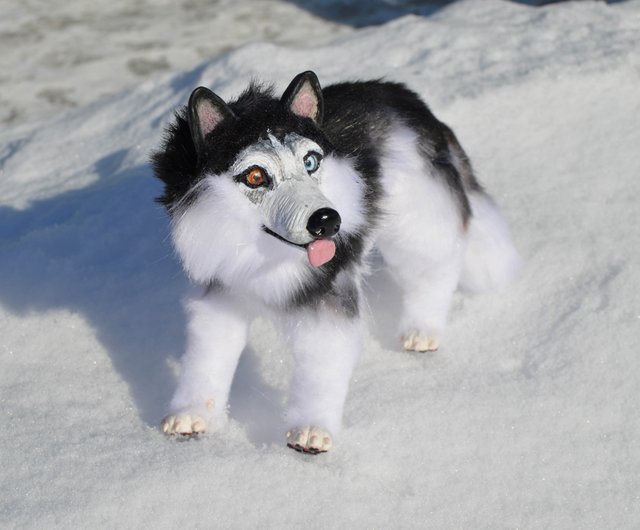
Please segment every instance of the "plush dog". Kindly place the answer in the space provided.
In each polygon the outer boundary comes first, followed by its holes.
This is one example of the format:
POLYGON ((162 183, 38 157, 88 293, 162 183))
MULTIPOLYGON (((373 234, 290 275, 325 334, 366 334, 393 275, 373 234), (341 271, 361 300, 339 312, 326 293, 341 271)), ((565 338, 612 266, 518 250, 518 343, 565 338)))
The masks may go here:
POLYGON ((256 315, 270 315, 280 322, 296 360, 286 416, 288 445, 297 450, 313 453, 328 451, 339 428, 350 377, 362 345, 362 279, 369 254, 376 247, 402 290, 403 304, 399 334, 405 350, 426 351, 438 349, 454 290, 460 285, 473 291, 495 288, 507 282, 517 270, 518 259, 500 211, 475 178, 468 158, 450 128, 436 119, 419 97, 401 84, 377 81, 340 83, 322 89, 313 71, 297 75, 279 99, 271 90, 253 84, 234 101, 227 103, 205 87, 197 88, 169 128, 162 148, 152 156, 155 173, 166 185, 161 201, 170 213, 172 242, 190 279, 202 287, 201 294, 187 301, 188 332, 180 379, 162 427, 165 433, 186 435, 204 432, 216 416, 225 414, 229 391, 237 362, 245 346, 249 324, 256 315))

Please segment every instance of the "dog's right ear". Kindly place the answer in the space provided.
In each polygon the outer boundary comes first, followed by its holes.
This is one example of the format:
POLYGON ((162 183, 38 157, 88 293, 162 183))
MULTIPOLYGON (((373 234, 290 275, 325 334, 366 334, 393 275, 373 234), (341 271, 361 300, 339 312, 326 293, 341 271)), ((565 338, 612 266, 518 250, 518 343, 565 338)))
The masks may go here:
POLYGON ((235 115, 229 106, 217 95, 205 87, 198 87, 191 94, 188 104, 188 115, 191 134, 197 153, 200 154, 204 147, 204 141, 205 137, 220 125, 224 121, 228 119, 236 119, 235 115))

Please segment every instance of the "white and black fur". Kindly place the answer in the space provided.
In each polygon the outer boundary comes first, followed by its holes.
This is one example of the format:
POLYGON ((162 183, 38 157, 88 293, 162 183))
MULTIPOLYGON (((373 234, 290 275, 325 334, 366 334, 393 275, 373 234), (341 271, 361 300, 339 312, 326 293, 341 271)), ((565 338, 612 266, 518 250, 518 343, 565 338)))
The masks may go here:
POLYGON ((349 380, 362 345, 362 278, 369 253, 377 247, 403 292, 403 307, 399 333, 404 349, 418 351, 437 349, 453 294, 458 286, 477 291, 500 287, 514 275, 519 261, 500 211, 475 178, 467 157, 450 128, 436 119, 419 97, 401 84, 378 81, 342 83, 321 89, 314 72, 303 72, 294 79, 279 100, 271 90, 253 84, 237 99, 227 104, 206 88, 197 88, 168 131, 162 148, 152 156, 155 173, 166 185, 161 201, 170 213, 173 244, 190 279, 203 287, 202 294, 187 301, 188 333, 180 380, 163 425, 164 432, 187 434, 202 432, 224 414, 234 371, 247 340, 248 325, 256 315, 270 315, 280 321, 296 360, 286 416, 288 446, 311 453, 327 451, 340 427, 349 380), (312 244, 330 247, 335 243, 335 257, 321 266, 311 266, 312 244), (269 178, 261 186, 251 186, 246 175, 257 167, 269 178))

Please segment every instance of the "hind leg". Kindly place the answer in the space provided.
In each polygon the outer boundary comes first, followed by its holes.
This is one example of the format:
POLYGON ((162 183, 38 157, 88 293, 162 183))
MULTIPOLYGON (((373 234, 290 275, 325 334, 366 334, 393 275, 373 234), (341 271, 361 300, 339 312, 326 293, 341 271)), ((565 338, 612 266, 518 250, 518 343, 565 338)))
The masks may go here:
POLYGON ((466 235, 464 206, 452 187, 456 180, 447 180, 446 175, 426 161, 415 148, 415 137, 408 130, 402 130, 389 140, 383 166, 383 184, 385 195, 382 201, 383 216, 380 223, 377 246, 403 293, 403 306, 400 324, 400 334, 403 345, 408 350, 425 351, 437 349, 444 329, 453 294, 457 287, 461 273, 466 235))
POLYGON ((405 349, 412 351, 432 351, 438 349, 444 330, 453 294, 457 285, 459 276, 456 262, 445 261, 434 266, 428 271, 423 271, 419 282, 405 281, 403 287, 403 313, 400 325, 400 338, 405 349))
POLYGON ((402 299, 403 305, 399 328, 400 339, 405 350, 418 351, 431 351, 437 349, 441 341, 453 295, 459 282, 462 260, 462 238, 458 236, 445 252, 438 252, 446 249, 432 247, 417 234, 415 238, 406 238, 402 241, 379 245, 384 257, 402 291, 402 299))

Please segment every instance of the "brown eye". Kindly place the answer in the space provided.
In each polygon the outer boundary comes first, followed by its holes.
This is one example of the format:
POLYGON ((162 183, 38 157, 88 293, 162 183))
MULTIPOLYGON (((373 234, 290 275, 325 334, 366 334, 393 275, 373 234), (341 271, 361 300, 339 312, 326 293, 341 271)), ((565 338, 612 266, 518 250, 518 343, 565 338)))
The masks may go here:
POLYGON ((264 171, 260 168, 257 167, 250 170, 246 175, 245 180, 248 185, 252 187, 258 187, 263 186, 266 182, 266 177, 264 171))

